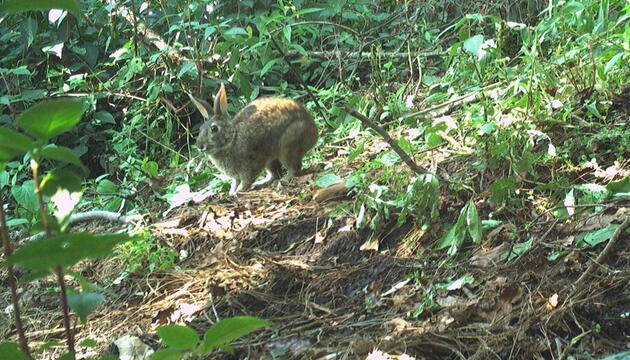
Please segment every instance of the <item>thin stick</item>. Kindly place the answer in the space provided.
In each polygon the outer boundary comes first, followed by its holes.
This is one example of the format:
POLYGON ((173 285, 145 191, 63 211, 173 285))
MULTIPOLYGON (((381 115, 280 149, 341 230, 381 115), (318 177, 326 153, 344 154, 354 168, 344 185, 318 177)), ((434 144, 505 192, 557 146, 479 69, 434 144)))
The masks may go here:
POLYGON ((417 174, 426 174, 430 172, 426 169, 421 167, 414 162, 409 156, 392 138, 384 129, 368 118, 362 114, 346 106, 343 106, 342 109, 347 113, 351 115, 359 120, 367 126, 371 128, 377 132, 390 146, 401 158, 409 167, 413 171, 417 174))
MULTIPOLYGON (((8 279, 7 278, 11 292, 11 300, 13 305, 13 309, 16 329, 19 339, 20 347, 23 353, 30 357, 31 355, 27 340, 25 334, 21 318, 19 306, 19 300, 16 281, 12 265, 8 263, 7 267, 8 279)), ((5 258, 8 258, 12 253, 12 248, 3 209, 3 201, 1 191, 0 193, 0 234, 2 238, 5 258)))
MULTIPOLYGON (((68 351, 72 360, 76 358, 74 338, 70 322, 70 317, 68 304, 66 295, 67 295, 62 266, 55 266, 55 272, 60 290, 60 298, 63 315, 66 340, 68 351)), ((45 207, 39 179, 39 165, 36 161, 32 160, 31 165, 36 193, 38 200, 40 213, 42 218, 42 221, 47 237, 52 237, 52 231, 46 211, 45 207)))

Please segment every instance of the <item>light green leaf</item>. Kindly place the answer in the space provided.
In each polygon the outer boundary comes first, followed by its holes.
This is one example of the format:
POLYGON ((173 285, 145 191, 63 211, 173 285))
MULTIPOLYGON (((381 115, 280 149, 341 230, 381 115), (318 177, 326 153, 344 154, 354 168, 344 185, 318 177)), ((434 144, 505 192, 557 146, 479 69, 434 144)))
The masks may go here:
POLYGON ((84 259, 96 259, 110 255, 113 248, 117 245, 133 239, 129 234, 115 234, 95 235, 88 233, 73 233, 71 234, 60 234, 49 238, 45 238, 33 241, 23 246, 7 259, 6 262, 12 264, 22 266, 35 271, 44 271, 52 269, 57 266, 67 267, 75 264, 84 259))
POLYGON ((16 156, 27 152, 32 146, 32 140, 26 136, 5 127, 0 127, 0 162, 7 162, 11 160, 16 156))
POLYGON ((105 297, 101 294, 90 292, 76 292, 69 288, 67 299, 70 307, 77 315, 84 324, 87 320, 87 316, 101 303, 105 301, 105 297))
POLYGON ((11 342, 4 341, 0 343, 0 359, 23 360, 29 360, 29 358, 26 354, 22 353, 19 349, 18 344, 11 342))
POLYGON ((57 100, 50 100, 41 102, 29 108, 18 117, 16 121, 17 126, 31 133, 36 136, 41 140, 45 141, 70 129, 76 125, 81 119, 83 111, 83 101, 74 99, 59 99, 57 100))
POLYGON ((35 192, 35 188, 33 180, 28 180, 20 185, 13 186, 11 189, 11 193, 18 204, 22 207, 27 210, 32 214, 37 214, 39 210, 39 204, 35 192))
POLYGON ((278 60, 278 58, 275 58, 271 60, 264 65, 260 73, 260 75, 261 77, 265 75, 273 66, 278 60))
POLYGON ((47 174, 43 179, 41 185, 42 193, 47 196, 52 196, 60 189, 64 189, 70 192, 81 192, 82 179, 72 172, 61 169, 54 169, 47 174))
POLYGON ((270 325, 268 321, 253 317, 245 316, 239 316, 222 320, 212 326, 205 334, 203 342, 200 348, 201 353, 205 355, 210 353, 215 349, 223 345, 228 344, 232 341, 257 330, 270 325))
POLYGON ((111 181, 107 179, 102 179, 99 183, 97 187, 97 193, 102 194, 116 194, 120 191, 119 190, 118 186, 111 181))
POLYGON ((74 0, 27 0, 29 1, 21 0, 5 0, 0 6, 0 13, 6 13, 13 14, 28 11, 45 11, 53 9, 58 9, 67 10, 76 14, 80 14, 80 7, 78 1, 74 0))
POLYGON ((154 360, 180 360, 184 358, 183 355, 184 357, 185 352, 181 350, 167 348, 169 349, 162 349, 157 351, 152 355, 151 359, 154 360))
POLYGON ((609 240, 619 226, 619 224, 611 224, 606 227, 593 231, 591 231, 580 234, 576 242, 576 246, 581 248, 588 247, 592 247, 609 240))
POLYGON ((476 207, 474 203, 471 198, 466 206, 466 220, 467 230, 471 237, 474 243, 477 244, 481 243, 482 234, 480 221, 476 207))
POLYGON ((463 46, 465 50, 479 58, 479 54, 484 40, 484 36, 482 35, 476 35, 466 40, 465 39, 463 46))
POLYGON ((240 27, 233 27, 224 32, 224 35, 227 36, 243 35, 247 36, 248 34, 246 30, 244 28, 240 27))
POLYGON ((177 325, 166 325, 158 327, 157 332, 161 340, 171 349, 184 350, 192 350, 196 348, 200 340, 196 331, 189 327, 177 325))
POLYGON ((86 171, 87 169, 82 162, 79 157, 75 154, 73 150, 63 146, 59 146, 52 144, 43 148, 39 154, 43 158, 65 162, 75 165, 86 171))
POLYGON ((323 188, 327 187, 336 183, 340 181, 341 179, 339 176, 333 173, 329 173, 327 174, 322 176, 315 180, 315 184, 320 187, 323 188))
POLYGON ((98 111, 93 115, 94 120, 98 120, 102 124, 111 124, 115 125, 116 123, 114 118, 109 112, 105 111, 98 111))

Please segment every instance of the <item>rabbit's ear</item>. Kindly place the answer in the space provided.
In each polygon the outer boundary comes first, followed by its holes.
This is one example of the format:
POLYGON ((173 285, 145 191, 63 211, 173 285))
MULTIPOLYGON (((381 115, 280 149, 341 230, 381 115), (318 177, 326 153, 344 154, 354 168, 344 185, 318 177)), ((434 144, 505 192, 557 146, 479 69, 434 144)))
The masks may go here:
POLYGON ((221 86, 214 100, 214 111, 215 115, 226 115, 227 113, 227 98, 225 88, 223 84, 221 84, 221 86))
POLYGON ((195 98, 192 94, 188 93, 187 93, 191 101, 202 115, 205 119, 209 119, 211 117, 212 113, 212 109, 208 103, 200 99, 195 98))

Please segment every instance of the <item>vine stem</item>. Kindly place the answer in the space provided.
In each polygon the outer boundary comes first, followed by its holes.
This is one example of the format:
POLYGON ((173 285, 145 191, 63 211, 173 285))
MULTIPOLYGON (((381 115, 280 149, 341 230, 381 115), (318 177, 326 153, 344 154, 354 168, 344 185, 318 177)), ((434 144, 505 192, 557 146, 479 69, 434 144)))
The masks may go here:
MULTIPOLYGON (((21 318, 19 306, 19 300, 16 280, 14 275, 13 266, 9 264, 7 267, 9 288, 11 289, 11 297, 15 321, 16 330, 18 334, 21 351, 31 358, 31 354, 25 334, 21 318)), ((8 258, 12 253, 12 247, 10 241, 6 219, 4 214, 2 193, 0 191, 0 234, 2 238, 5 259, 8 258)))
MULTIPOLYGON (((55 267, 55 272, 60 290, 60 297, 64 321, 64 325, 67 345, 72 360, 75 360, 75 353, 74 334, 73 334, 70 322, 70 317, 66 294, 67 293, 64 278, 64 272, 61 266, 59 265, 55 267)), ((41 190, 39 178, 39 164, 36 160, 31 160, 31 166, 35 188, 35 192, 37 196, 43 226, 47 237, 52 237, 52 231, 45 207, 41 190)))

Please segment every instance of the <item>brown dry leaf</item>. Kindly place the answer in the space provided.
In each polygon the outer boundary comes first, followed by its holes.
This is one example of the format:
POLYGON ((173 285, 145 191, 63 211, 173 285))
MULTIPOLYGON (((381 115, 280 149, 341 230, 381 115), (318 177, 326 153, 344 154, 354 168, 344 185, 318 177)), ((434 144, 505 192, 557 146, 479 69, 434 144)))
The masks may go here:
POLYGON ((485 268, 496 265, 502 255, 507 251, 509 247, 509 243, 502 243, 502 244, 494 248, 484 251, 484 248, 478 253, 472 256, 470 260, 470 265, 478 267, 485 268))
POLYGON ((317 190, 313 196, 313 200, 318 203, 322 203, 334 200, 338 200, 347 197, 349 190, 346 186, 344 182, 338 182, 328 187, 317 190))
POLYGON ((590 215, 586 217, 559 227, 559 233, 567 235, 575 234, 581 232, 600 229, 605 227, 615 222, 620 222, 624 220, 628 211, 628 208, 620 208, 613 214, 605 213, 601 213, 590 215))
POLYGON ((363 251, 378 251, 379 246, 379 242, 376 236, 372 238, 371 238, 361 245, 360 250, 363 251))

